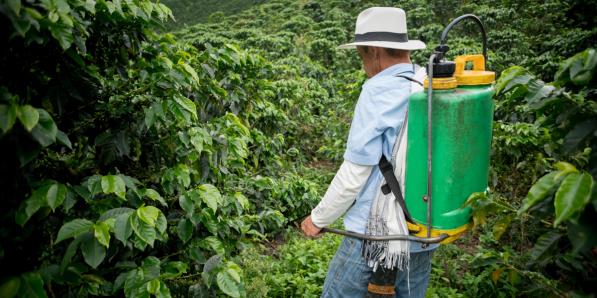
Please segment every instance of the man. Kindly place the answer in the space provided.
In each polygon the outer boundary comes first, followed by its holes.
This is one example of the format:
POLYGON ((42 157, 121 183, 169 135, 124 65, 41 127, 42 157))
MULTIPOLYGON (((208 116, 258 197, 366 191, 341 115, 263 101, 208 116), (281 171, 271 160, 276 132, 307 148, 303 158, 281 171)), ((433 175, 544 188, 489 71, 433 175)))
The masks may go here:
MULTIPOLYGON (((322 228, 333 222, 346 212, 344 219, 344 225, 347 230, 359 233, 366 233, 372 203, 378 194, 383 177, 377 165, 383 155, 390 161, 398 133, 404 124, 408 105, 408 98, 414 87, 412 81, 416 72, 420 74, 410 60, 410 50, 424 49, 426 44, 417 40, 408 40, 405 11, 397 8, 375 7, 362 11, 357 18, 354 42, 340 46, 340 48, 356 48, 363 64, 364 69, 369 79, 364 84, 358 101, 356 105, 344 156, 344 161, 321 201, 308 217, 302 222, 301 227, 306 236, 317 237, 322 228)), ((322 297, 364 297, 373 271, 362 253, 363 241, 352 238, 344 238, 331 263, 324 285, 322 297)), ((396 282, 396 297, 424 297, 428 282, 431 265, 431 255, 437 244, 424 248, 418 243, 410 243, 406 250, 407 264, 404 271, 398 271, 396 282)))

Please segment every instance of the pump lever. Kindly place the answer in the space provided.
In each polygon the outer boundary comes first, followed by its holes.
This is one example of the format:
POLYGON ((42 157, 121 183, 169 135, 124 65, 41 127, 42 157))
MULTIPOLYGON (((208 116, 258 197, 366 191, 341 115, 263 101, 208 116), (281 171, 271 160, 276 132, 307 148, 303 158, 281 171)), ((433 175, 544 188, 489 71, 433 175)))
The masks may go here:
POLYGON ((449 237, 447 234, 442 234, 436 237, 425 237, 425 238, 407 235, 393 235, 379 236, 362 234, 354 232, 332 228, 323 227, 321 232, 325 232, 337 234, 353 238, 362 239, 360 240, 380 241, 403 240, 414 242, 418 242, 426 244, 440 243, 441 242, 449 237))

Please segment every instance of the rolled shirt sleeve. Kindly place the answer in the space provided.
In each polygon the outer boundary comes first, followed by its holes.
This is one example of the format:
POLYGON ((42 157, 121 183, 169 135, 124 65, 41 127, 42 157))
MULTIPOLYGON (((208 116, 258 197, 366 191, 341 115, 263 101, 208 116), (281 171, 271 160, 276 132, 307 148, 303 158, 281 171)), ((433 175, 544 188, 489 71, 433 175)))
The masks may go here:
POLYGON ((372 166, 363 166, 355 164, 349 161, 344 161, 340 168, 336 174, 324 196, 318 205, 312 210, 311 215, 312 222, 318 227, 325 227, 332 223, 342 215, 353 203, 369 177, 373 168, 372 166))

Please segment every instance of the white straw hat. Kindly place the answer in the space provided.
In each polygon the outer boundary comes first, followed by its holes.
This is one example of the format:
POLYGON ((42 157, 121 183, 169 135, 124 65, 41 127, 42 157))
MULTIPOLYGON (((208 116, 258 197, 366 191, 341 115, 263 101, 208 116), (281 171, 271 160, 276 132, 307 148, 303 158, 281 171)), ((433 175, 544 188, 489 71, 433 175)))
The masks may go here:
POLYGON ((354 42, 346 44, 340 45, 338 49, 349 49, 358 46, 371 46, 396 49, 409 50, 417 50, 426 48, 426 44, 419 40, 408 40, 406 18, 404 10, 398 8, 388 7, 373 7, 365 10, 360 13, 357 18, 355 30, 355 37, 354 42))

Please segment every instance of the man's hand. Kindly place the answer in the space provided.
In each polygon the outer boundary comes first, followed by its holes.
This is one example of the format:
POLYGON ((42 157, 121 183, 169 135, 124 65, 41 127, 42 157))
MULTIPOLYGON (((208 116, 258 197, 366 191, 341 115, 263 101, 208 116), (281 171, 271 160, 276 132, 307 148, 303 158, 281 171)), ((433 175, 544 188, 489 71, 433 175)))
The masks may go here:
POLYGON ((321 236, 320 232, 321 228, 316 227, 313 223, 311 217, 312 216, 309 216, 303 220, 301 224, 301 228, 303 232, 306 236, 316 238, 321 236))

